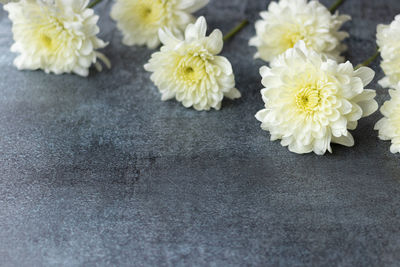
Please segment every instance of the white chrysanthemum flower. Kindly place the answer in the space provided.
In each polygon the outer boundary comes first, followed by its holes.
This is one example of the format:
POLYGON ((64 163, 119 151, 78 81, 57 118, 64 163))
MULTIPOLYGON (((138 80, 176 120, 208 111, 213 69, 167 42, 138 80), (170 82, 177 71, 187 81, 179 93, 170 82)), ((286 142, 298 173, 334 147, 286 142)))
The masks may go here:
POLYGON ((292 48, 298 41, 302 40, 306 43, 307 47, 311 48, 317 52, 342 63, 343 59, 340 55, 347 47, 340 42, 349 36, 348 33, 339 30, 346 21, 350 20, 349 16, 336 14, 332 15, 327 8, 315 0, 307 2, 309 0, 281 0, 278 2, 271 2, 268 8, 268 10, 260 13, 262 20, 256 21, 256 36, 251 39, 249 45, 257 47, 258 51, 255 55, 255 58, 260 58, 269 62, 275 57, 283 53, 288 49, 292 48))
POLYGON ((109 66, 109 62, 104 55, 95 50, 106 47, 106 44, 96 36, 99 31, 97 24, 98 16, 94 15, 94 10, 86 8, 88 0, 22 0, 15 3, 9 3, 4 6, 4 9, 9 12, 9 17, 13 23, 13 31, 15 42, 10 50, 19 54, 14 63, 18 69, 27 69, 32 70, 43 69, 47 74, 51 72, 57 74, 68 73, 72 72, 82 76, 87 76, 89 67, 93 64, 101 71, 101 66, 97 61, 98 57, 102 60, 109 66))
POLYGON ((375 130, 379 130, 379 138, 382 140, 391 140, 392 144, 389 150, 393 153, 400 153, 400 84, 394 88, 397 90, 388 90, 392 100, 386 101, 380 110, 384 117, 375 124, 375 130))
POLYGON ((123 32, 123 44, 128 45, 146 45, 150 48, 156 48, 160 43, 158 35, 158 29, 167 28, 176 36, 181 36, 187 25, 193 22, 194 18, 191 14, 208 4, 209 0, 116 0, 111 12, 111 16, 117 23, 117 27, 123 32))
POLYGON ((166 100, 175 98, 187 108, 192 106, 197 110, 220 109, 222 100, 225 96, 231 99, 239 98, 241 96, 239 91, 235 87, 235 81, 231 64, 225 57, 217 56, 221 51, 223 47, 223 37, 220 30, 215 30, 207 37, 206 35, 207 25, 204 17, 200 17, 195 24, 189 24, 185 32, 185 40, 179 39, 166 29, 159 32, 160 38, 163 45, 160 52, 154 53, 148 64, 144 65, 146 70, 153 73, 150 77, 162 94, 162 100, 166 100))
POLYGON ((377 44, 378 44, 382 59, 381 66, 386 76, 386 77, 379 81, 380 85, 386 88, 391 87, 395 87, 400 81, 400 15, 398 15, 393 22, 389 25, 378 25, 377 30, 377 44))
POLYGON ((262 122, 261 128, 271 133, 271 140, 282 139, 281 144, 289 147, 290 151, 297 153, 308 153, 313 151, 317 154, 322 155, 327 151, 332 152, 330 144, 335 143, 350 146, 354 146, 354 140, 348 130, 354 130, 357 126, 357 122, 360 118, 370 115, 378 109, 378 105, 374 98, 376 94, 373 90, 363 89, 366 85, 370 83, 374 76, 374 71, 366 67, 355 70, 350 62, 339 64, 331 59, 327 59, 307 47, 301 40, 294 48, 290 49, 273 60, 270 67, 261 67, 262 83, 266 88, 261 91, 266 108, 256 113, 256 118, 262 122))

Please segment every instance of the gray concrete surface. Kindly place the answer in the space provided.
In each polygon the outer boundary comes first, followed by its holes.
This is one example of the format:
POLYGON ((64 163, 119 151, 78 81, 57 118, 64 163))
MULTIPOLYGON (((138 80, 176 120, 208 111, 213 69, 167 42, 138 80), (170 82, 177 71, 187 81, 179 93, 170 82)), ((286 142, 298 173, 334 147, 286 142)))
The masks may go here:
MULTIPOLYGON (((111 43, 103 52, 113 61, 113 68, 100 74, 93 71, 88 79, 70 75, 56 76, 41 72, 17 71, 11 63, 15 55, 8 51, 12 41, 9 21, 4 11, 0 12, 0 266, 301 266, 400 266, 400 156, 389 154, 389 143, 378 140, 372 125, 381 117, 378 113, 361 121, 360 126, 354 133, 356 145, 353 149, 334 145, 334 154, 324 156, 292 154, 277 142, 270 142, 268 134, 262 130, 253 115, 263 106, 259 91, 261 87, 258 69, 263 63, 252 59, 254 49, 247 46, 248 39, 254 34, 254 27, 248 27, 224 47, 224 53, 232 62, 243 98, 237 101, 224 101, 222 111, 200 112, 185 108, 175 101, 161 102, 159 94, 142 67, 152 52, 142 47, 126 47, 121 44, 121 36, 108 16, 110 1, 95 7, 100 16, 101 37, 111 43)), ((357 64, 373 53, 376 24, 390 22, 400 10, 399 0, 366 1, 362 0, 348 0, 341 9, 354 18, 345 28, 350 32, 348 59, 357 64)), ((269 0, 212 0, 209 6, 197 13, 206 16, 211 28, 219 27, 225 32, 240 20, 247 17, 254 21, 269 0)), ((377 77, 371 87, 377 90, 380 105, 388 97, 387 92, 375 83, 383 75, 375 61, 373 67, 377 72, 377 77)), ((328 6, 334 0, 324 0, 328 6)))

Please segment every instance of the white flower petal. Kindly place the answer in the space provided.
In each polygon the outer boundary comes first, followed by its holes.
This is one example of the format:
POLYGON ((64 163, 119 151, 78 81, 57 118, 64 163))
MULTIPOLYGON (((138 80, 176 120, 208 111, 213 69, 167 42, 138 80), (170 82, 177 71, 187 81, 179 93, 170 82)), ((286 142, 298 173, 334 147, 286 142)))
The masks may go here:
POLYGON ((225 93, 224 92, 224 96, 228 98, 234 100, 232 99, 237 99, 241 97, 241 95, 240 91, 235 88, 232 88, 229 92, 225 93))
POLYGON ((168 28, 163 28, 165 29, 159 29, 159 38, 163 45, 171 47, 176 47, 180 42, 180 40, 174 36, 168 28))
POLYGON ((191 41, 197 40, 203 37, 205 37, 207 29, 207 26, 206 21, 204 17, 199 17, 196 22, 195 24, 189 24, 186 29, 185 32, 185 39, 190 42, 191 41))
POLYGON ((349 132, 347 136, 334 137, 333 135, 332 139, 332 143, 334 143, 349 147, 355 146, 354 145, 354 139, 353 137, 349 132))
POLYGON ((209 0, 180 0, 182 1, 178 1, 177 8, 178 8, 185 11, 189 13, 193 13, 197 11, 205 6, 209 3, 209 0))
POLYGON ((375 75, 375 73, 371 68, 365 67, 361 67, 355 71, 355 76, 359 77, 362 81, 364 86, 367 86, 373 79, 375 75))
POLYGON ((223 48, 223 35, 221 31, 217 29, 212 32, 207 40, 205 45, 208 50, 213 54, 220 54, 223 48))

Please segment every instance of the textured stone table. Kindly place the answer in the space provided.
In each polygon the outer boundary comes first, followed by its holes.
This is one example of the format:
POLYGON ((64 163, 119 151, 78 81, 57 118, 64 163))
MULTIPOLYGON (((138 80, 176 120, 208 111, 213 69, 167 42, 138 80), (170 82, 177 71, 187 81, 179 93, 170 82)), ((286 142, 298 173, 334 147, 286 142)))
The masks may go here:
MULTIPOLYGON (((100 73, 92 72, 88 79, 70 75, 56 76, 41 72, 17 71, 11 63, 15 55, 8 51, 12 41, 9 21, 4 11, 0 15, 0 266, 119 266, 130 265, 175 266, 188 265, 211 266, 277 265, 284 266, 322 265, 327 266, 398 266, 400 262, 400 156, 389 154, 389 143, 378 140, 372 125, 381 117, 378 113, 362 121, 354 134, 357 145, 353 148, 334 146, 334 154, 324 156, 292 154, 277 142, 270 142, 268 134, 262 130, 253 115, 263 106, 259 91, 261 87, 258 69, 263 63, 252 59, 254 49, 247 46, 248 39, 254 34, 254 27, 248 27, 224 47, 224 54, 233 62, 238 87, 244 96, 238 101, 224 101, 222 111, 198 112, 183 107, 175 101, 161 102, 159 94, 142 67, 152 52, 142 47, 126 47, 121 45, 121 36, 108 16, 111 2, 104 2, 95 9, 100 13, 101 37, 111 43, 103 52, 113 61, 113 69, 100 73)), ((341 9, 354 18, 345 28, 350 32, 348 59, 357 64, 375 51, 375 28, 378 23, 389 23, 400 10, 400 2, 396 0, 367 1, 363 0, 348 0, 341 9)), ((207 17, 211 28, 218 27, 225 32, 240 20, 247 17, 253 21, 269 1, 259 0, 212 0, 209 6, 198 13, 207 17)), ((387 91, 375 84, 383 75, 375 61, 377 77, 371 87, 377 89, 379 104, 388 98, 387 91)), ((325 0, 329 6, 334 0, 325 0)))

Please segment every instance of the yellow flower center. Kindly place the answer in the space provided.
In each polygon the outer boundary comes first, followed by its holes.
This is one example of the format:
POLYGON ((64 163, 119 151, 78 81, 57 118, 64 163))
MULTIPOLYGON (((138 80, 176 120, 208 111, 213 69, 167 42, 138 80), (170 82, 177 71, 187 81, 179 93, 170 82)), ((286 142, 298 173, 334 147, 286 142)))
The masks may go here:
POLYGON ((283 43, 285 47, 289 48, 293 48, 295 44, 299 41, 304 39, 304 36, 298 31, 293 31, 293 30, 284 34, 282 38, 282 43, 283 43))
POLYGON ((309 85, 305 87, 299 90, 299 91, 296 95, 296 101, 297 107, 301 110, 306 112, 307 113, 311 113, 316 110, 316 109, 319 105, 320 101, 320 93, 318 88, 314 85, 309 85))
POLYGON ((52 45, 52 40, 49 36, 45 34, 41 34, 40 39, 41 42, 43 46, 44 46, 49 49, 51 49, 52 45))
POLYGON ((33 35, 36 39, 36 44, 38 48, 49 53, 53 53, 62 46, 66 43, 69 36, 67 32, 64 29, 63 25, 55 18, 50 18, 50 21, 44 21, 35 25, 34 24, 35 31, 33 35))
POLYGON ((302 40, 307 43, 308 42, 307 37, 310 36, 309 30, 306 26, 298 24, 285 24, 277 29, 278 33, 279 31, 280 37, 278 40, 280 47, 285 51, 288 49, 292 48, 296 45, 295 44, 302 40))
POLYGON ((206 70, 205 69, 205 64, 204 60, 197 56, 193 56, 189 55, 188 56, 182 57, 178 62, 175 73, 175 78, 181 82, 188 86, 194 85, 201 81, 207 74, 206 70))
POLYGON ((145 25, 154 24, 160 22, 164 17, 165 19, 165 10, 163 2, 160 0, 138 0, 132 7, 131 11, 134 15, 136 12, 139 22, 140 22, 145 25))

